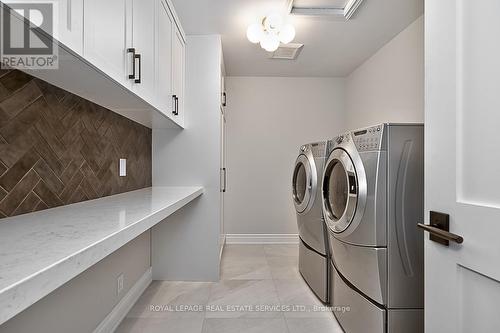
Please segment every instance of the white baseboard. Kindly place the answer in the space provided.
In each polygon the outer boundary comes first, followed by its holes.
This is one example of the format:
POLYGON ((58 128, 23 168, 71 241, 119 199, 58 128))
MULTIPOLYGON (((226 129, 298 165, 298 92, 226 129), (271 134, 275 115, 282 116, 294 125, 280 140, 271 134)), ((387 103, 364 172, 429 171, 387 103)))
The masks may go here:
POLYGON ((106 317, 98 326, 94 331, 94 333, 105 333, 114 332, 118 327, 129 311, 146 289, 150 285, 152 281, 152 268, 150 267, 138 281, 134 285, 106 317))
POLYGON ((226 236, 225 234, 221 234, 219 238, 220 249, 219 250, 219 260, 222 260, 222 256, 224 248, 224 247, 226 244, 226 236))
POLYGON ((226 234, 226 244, 299 244, 299 238, 297 234, 226 234))

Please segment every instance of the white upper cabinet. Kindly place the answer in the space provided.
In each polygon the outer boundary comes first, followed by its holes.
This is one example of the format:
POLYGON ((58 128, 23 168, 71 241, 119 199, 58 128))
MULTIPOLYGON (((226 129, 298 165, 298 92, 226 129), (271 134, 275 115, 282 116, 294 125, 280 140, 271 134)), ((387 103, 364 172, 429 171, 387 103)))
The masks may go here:
POLYGON ((9 0, 6 4, 16 9, 17 14, 30 19, 33 23, 33 18, 24 10, 20 9, 15 5, 38 4, 47 4, 52 5, 52 10, 55 16, 53 20, 54 25, 49 32, 45 29, 45 25, 42 25, 42 29, 46 32, 52 35, 52 37, 66 46, 76 53, 82 56, 83 44, 83 0, 54 0, 50 2, 42 0, 32 0, 28 1, 24 0, 9 0))
POLYGON ((148 101, 152 101, 155 97, 155 0, 133 0, 133 43, 132 47, 135 51, 135 59, 134 59, 136 71, 134 78, 132 80, 132 88, 139 96, 148 101))
POLYGON ((95 66, 115 80, 127 87, 131 87, 131 80, 128 75, 133 75, 131 63, 133 60, 133 54, 126 51, 132 46, 132 0, 85 0, 84 5, 84 57, 95 66))
POLYGON ((175 24, 173 18, 167 5, 163 0, 157 0, 157 15, 158 13, 157 26, 156 43, 157 47, 156 68, 157 68, 156 75, 157 84, 156 99, 158 107, 163 113, 170 117, 172 117, 175 110, 175 100, 173 96, 172 77, 173 69, 172 58, 172 42, 175 24))
MULTIPOLYGON (((44 79, 53 84, 64 87, 81 96, 94 96, 92 100, 132 119, 134 112, 151 112, 151 121, 162 113, 161 121, 166 120, 182 127, 184 122, 185 84, 185 37, 172 4, 169 0, 54 0, 57 27, 51 32, 53 40, 61 42, 64 46, 62 54, 66 55, 61 65, 72 63, 72 66, 63 66, 64 70, 51 73, 30 73, 44 79), (114 94, 107 91, 99 91, 99 96, 95 96, 96 85, 89 87, 93 81, 107 80, 113 86, 114 94), (124 92, 129 94, 137 103, 129 103, 124 107, 122 101, 112 97, 124 92), (75 74, 83 70, 85 75, 79 74, 80 82, 74 82, 75 74)), ((26 24, 20 13, 12 11, 14 17, 22 24, 26 24)), ((10 0, 9 3, 25 3, 21 0, 10 0)))
POLYGON ((185 38, 175 19, 175 14, 169 1, 161 0, 157 0, 157 14, 158 12, 157 27, 157 100, 158 106, 163 113, 172 118, 178 123, 182 125, 184 121, 184 100, 185 94, 184 90, 185 80, 185 38))
POLYGON ((61 42, 79 55, 83 55, 83 21, 84 17, 83 12, 84 11, 83 4, 83 0, 59 0, 59 21, 58 32, 59 36, 55 38, 61 42))
POLYGON ((85 32, 84 55, 87 60, 153 106, 163 114, 182 126, 183 120, 185 56, 185 39, 170 2, 162 0, 85 0, 85 32))
POLYGON ((185 44, 184 37, 178 29, 175 29, 173 39, 173 49, 172 53, 173 59, 173 76, 172 80, 173 84, 173 93, 175 101, 174 115, 179 118, 181 122, 183 122, 184 116, 184 108, 185 94, 184 90, 185 84, 185 44))

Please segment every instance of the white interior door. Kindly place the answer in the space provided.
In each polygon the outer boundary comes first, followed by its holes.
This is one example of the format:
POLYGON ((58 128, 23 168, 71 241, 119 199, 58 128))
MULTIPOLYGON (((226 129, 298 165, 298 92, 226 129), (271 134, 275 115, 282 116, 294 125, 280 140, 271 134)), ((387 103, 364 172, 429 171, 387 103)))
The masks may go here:
POLYGON ((500 186, 500 138, 498 128, 500 124, 500 0, 426 0, 426 8, 426 179, 425 188, 427 220, 430 211, 437 211, 450 214, 450 232, 463 236, 464 240, 462 245, 452 243, 447 247, 428 240, 427 234, 425 243, 425 304, 426 332, 500 332, 500 311, 498 305, 500 298, 500 186))

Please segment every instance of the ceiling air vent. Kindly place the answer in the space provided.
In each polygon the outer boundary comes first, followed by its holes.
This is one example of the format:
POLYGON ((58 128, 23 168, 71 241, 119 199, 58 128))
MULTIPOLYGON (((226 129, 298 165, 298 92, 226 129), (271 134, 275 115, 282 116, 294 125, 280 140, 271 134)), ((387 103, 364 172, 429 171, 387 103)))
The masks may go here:
POLYGON ((363 1, 364 0, 288 0, 289 13, 295 15, 318 16, 325 16, 341 18, 346 20, 350 19, 363 1))
POLYGON ((292 43, 288 43, 290 44, 281 44, 279 48, 271 54, 270 58, 273 59, 291 60, 295 60, 297 58, 301 51, 304 45, 302 44, 292 43))

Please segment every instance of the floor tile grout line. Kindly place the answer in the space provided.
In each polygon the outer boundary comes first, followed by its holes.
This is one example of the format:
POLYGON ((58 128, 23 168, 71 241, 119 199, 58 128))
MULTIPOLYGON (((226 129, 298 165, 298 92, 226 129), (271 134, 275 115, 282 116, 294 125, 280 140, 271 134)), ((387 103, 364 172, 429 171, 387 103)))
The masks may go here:
POLYGON ((283 316, 284 318, 285 325, 288 333, 289 333, 291 332, 288 320, 289 319, 285 316, 283 316))
MULTIPOLYGON (((221 278, 218 282, 212 282, 208 284, 208 298, 206 303, 210 305, 210 299, 213 295, 213 291, 217 284, 223 283, 229 281, 239 281, 243 283, 242 281, 248 280, 253 281, 267 281, 272 283, 272 289, 268 290, 274 290, 276 294, 276 299, 279 305, 283 305, 283 299, 278 292, 278 280, 283 280, 281 279, 272 277, 271 279, 236 279, 226 280, 221 278)), ((207 317, 206 308, 201 318, 200 315, 201 325, 201 333, 204 330, 210 329, 210 326, 208 326, 209 319, 220 320, 227 320, 234 319, 241 320, 250 319, 254 317, 244 317, 246 316, 228 318, 226 317, 207 317)), ((268 318, 271 320, 278 319, 281 321, 284 328, 283 331, 289 333, 291 332, 290 327, 289 318, 287 318, 283 312, 268 318)), ((263 261, 267 265, 269 265, 269 261, 267 259, 263 261)), ((285 280, 298 280, 296 279, 282 279, 285 280)), ((224 260, 221 260, 221 266, 222 266, 224 260)), ((263 319, 258 317, 253 318, 256 319, 263 319)), ((278 256, 270 256, 273 257, 280 257, 278 256)), ((314 317, 309 319, 315 319, 314 317)))
MULTIPOLYGON (((19 114, 23 112, 28 108, 34 104, 40 99, 44 96, 42 95, 40 95, 32 101, 25 105, 20 109, 17 112, 14 116, 10 116, 9 114, 9 122, 14 120, 19 114)), ((29 84, 28 82, 26 85, 19 89, 15 92, 10 95, 9 98, 14 96, 16 93, 29 84)), ((7 143, 9 143, 3 135, 2 137, 7 143)), ((4 101, 6 100, 5 98, 4 101)))

